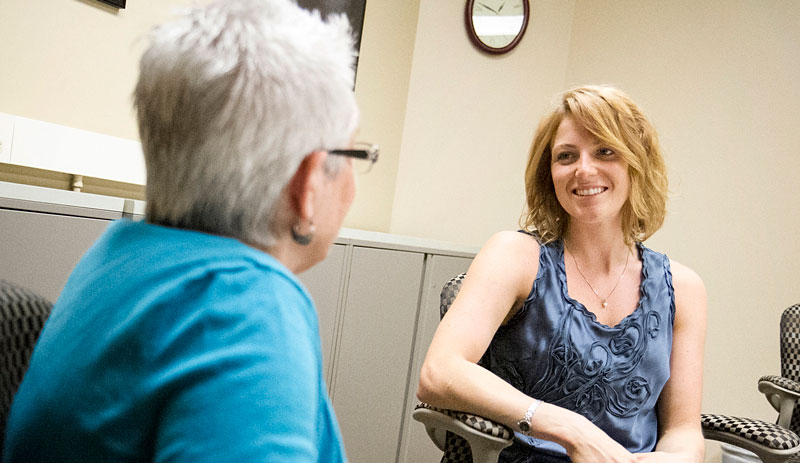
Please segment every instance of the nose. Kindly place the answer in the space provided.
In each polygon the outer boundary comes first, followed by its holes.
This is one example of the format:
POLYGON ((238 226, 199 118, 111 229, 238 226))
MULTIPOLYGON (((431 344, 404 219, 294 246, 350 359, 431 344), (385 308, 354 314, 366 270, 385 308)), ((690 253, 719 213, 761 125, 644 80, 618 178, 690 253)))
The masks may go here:
POLYGON ((596 174, 597 172, 594 159, 591 155, 585 154, 581 154, 578 160, 575 165, 576 167, 575 174, 573 174, 577 177, 588 177, 596 174))

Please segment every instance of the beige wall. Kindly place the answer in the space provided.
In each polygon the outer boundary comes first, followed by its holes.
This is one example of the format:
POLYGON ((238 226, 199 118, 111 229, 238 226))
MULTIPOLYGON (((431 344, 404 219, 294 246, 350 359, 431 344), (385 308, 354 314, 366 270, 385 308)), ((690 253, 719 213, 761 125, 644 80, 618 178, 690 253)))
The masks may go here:
POLYGON ((2 0, 0 4, 0 63, 4 64, 0 77, 0 112, 8 113, 130 139, 138 138, 131 102, 131 95, 138 73, 138 57, 144 47, 138 39, 155 23, 166 17, 171 7, 178 4, 188 4, 190 0, 179 0, 132 3, 128 9, 118 10, 90 0, 51 1, 35 0, 2 0), (137 7, 141 3, 146 3, 146 8, 137 7))
POLYGON ((390 226, 405 115, 420 0, 367 0, 356 84, 356 95, 361 111, 361 125, 358 139, 381 144, 380 160, 369 174, 358 178, 358 193, 344 224, 347 227, 386 232, 390 226))

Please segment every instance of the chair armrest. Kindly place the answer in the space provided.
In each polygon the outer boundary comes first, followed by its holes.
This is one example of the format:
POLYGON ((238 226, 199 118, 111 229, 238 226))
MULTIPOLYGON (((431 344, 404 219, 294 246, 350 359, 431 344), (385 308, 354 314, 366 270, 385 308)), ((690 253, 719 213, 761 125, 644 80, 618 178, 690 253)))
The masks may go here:
POLYGON ((775 410, 779 412, 778 425, 786 428, 790 427, 791 418, 794 412, 795 404, 800 397, 800 383, 784 377, 775 375, 768 375, 759 379, 758 386, 759 391, 765 394, 766 397, 775 410))
POLYGON ((412 416, 415 420, 424 424, 428 434, 436 446, 442 451, 453 450, 446 447, 446 434, 448 430, 467 441, 475 462, 496 461, 500 451, 512 444, 514 434, 512 430, 506 426, 476 415, 465 412, 438 408, 421 402, 416 406, 412 416))
POLYGON ((763 462, 783 462, 787 461, 800 450, 800 437, 789 429, 770 423, 754 419, 712 414, 701 414, 701 421, 704 438, 727 443, 754 452, 763 462))
POLYGON ((793 394, 800 398, 800 383, 785 377, 776 375, 769 375, 759 378, 759 388, 761 387, 761 383, 771 384, 778 388, 784 390, 788 393, 793 394))

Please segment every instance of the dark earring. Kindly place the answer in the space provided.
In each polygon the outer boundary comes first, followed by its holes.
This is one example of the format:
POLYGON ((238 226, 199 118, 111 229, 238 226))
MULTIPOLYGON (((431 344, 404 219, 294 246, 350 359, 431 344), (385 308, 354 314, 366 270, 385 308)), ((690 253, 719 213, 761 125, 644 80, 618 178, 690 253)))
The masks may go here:
POLYGON ((300 227, 298 224, 293 225, 291 228, 292 239, 297 243, 304 246, 308 245, 313 239, 313 234, 315 230, 313 223, 309 223, 309 230, 307 234, 303 234, 299 231, 300 227))

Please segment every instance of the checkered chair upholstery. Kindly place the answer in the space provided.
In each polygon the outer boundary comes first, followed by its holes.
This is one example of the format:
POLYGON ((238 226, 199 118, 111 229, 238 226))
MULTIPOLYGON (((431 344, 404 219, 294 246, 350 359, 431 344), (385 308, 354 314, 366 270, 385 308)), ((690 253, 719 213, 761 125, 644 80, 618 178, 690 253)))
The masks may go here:
POLYGON ((792 462, 800 462, 800 407, 796 406, 800 396, 800 303, 786 309, 782 314, 780 326, 781 376, 763 376, 758 383, 758 387, 779 414, 776 424, 740 417, 711 414, 703 414, 701 418, 704 437, 738 446, 754 453, 763 461, 769 463, 792 462))
MULTIPOLYGON (((412 417, 425 425, 428 434, 439 449, 443 451, 442 463, 497 463, 500 451, 511 444, 514 434, 512 430, 506 426, 470 413, 437 408, 421 402, 415 408, 412 417)), ((443 287, 440 297, 440 318, 444 316, 457 296, 466 274, 460 274, 447 282, 443 287)))
POLYGON ((0 454, 2 449, 5 426, 13 397, 17 390, 27 369, 29 360, 41 329, 49 315, 52 305, 49 301, 31 291, 0 279, 0 454))
MULTIPOLYGON (((796 304, 784 310, 781 318, 780 327, 781 380, 773 376, 768 376, 761 378, 760 382, 773 382, 776 386, 787 389, 800 396, 800 304, 796 304)), ((796 407, 792 410, 789 428, 800 435, 800 408, 796 407)), ((779 407, 777 411, 781 411, 779 407)))
POLYGON ((461 287, 466 276, 465 272, 451 279, 444 285, 440 295, 440 318, 443 318, 446 313, 454 301, 461 287))

